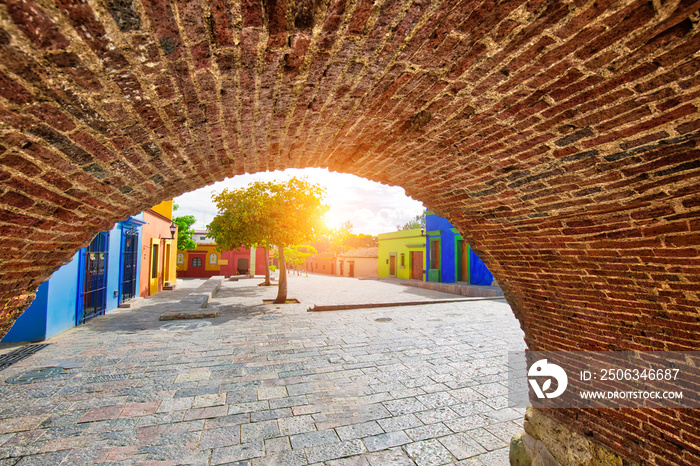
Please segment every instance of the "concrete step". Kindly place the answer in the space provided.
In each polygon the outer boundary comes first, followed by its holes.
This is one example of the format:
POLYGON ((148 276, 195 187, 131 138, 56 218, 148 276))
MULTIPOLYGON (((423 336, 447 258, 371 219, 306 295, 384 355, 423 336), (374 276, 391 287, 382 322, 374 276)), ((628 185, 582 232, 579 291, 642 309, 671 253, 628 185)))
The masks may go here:
POLYGON ((214 276, 205 281, 202 285, 192 290, 188 295, 172 306, 160 316, 159 320, 163 321, 170 320, 213 318, 218 317, 218 312, 211 310, 204 310, 208 305, 210 299, 214 297, 220 288, 225 278, 222 276, 214 276))
POLYGON ((118 308, 130 308, 134 307, 139 304, 143 301, 143 297, 133 297, 119 304, 118 308))

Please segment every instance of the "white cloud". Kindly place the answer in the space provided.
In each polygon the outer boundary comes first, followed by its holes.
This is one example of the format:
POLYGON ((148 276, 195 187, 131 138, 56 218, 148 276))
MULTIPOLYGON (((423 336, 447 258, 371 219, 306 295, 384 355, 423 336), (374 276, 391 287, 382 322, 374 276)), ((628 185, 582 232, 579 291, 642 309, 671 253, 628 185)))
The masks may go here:
POLYGON ((423 208, 421 203, 406 196, 404 190, 400 187, 384 185, 352 175, 332 172, 325 169, 290 169, 283 172, 268 172, 236 176, 175 198, 175 203, 180 206, 175 215, 193 215, 197 220, 195 229, 204 229, 218 212, 211 198, 212 193, 220 192, 225 188, 233 189, 243 187, 254 181, 284 180, 294 176, 306 176, 312 182, 317 183, 326 188, 325 203, 331 207, 326 221, 333 227, 338 227, 347 220, 352 221, 354 233, 375 234, 397 230, 396 225, 402 225, 422 212, 423 208))

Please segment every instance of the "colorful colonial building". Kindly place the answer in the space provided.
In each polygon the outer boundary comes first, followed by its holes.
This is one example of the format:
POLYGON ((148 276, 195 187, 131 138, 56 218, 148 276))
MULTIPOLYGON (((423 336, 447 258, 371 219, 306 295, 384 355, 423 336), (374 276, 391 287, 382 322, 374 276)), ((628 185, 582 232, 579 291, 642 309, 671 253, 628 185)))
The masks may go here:
POLYGON ((166 201, 124 221, 118 222, 112 230, 98 233, 88 246, 77 252, 72 261, 60 268, 38 288, 35 299, 2 340, 4 342, 41 341, 112 310, 132 298, 149 295, 162 290, 165 285, 175 285, 175 256, 176 244, 173 238, 175 227, 172 223, 172 201, 166 201))
POLYGON ((447 283, 463 282, 469 284, 491 286, 494 282, 493 276, 485 265, 448 220, 428 212, 426 216, 426 224, 424 228, 379 234, 378 271, 379 278, 392 277, 425 281, 447 283))
POLYGON ((354 249, 344 253, 337 255, 336 259, 338 275, 341 276, 363 278, 378 278, 378 247, 369 247, 365 248, 354 249))
POLYGON ((17 320, 2 340, 2 343, 32 341, 42 341, 114 309, 127 300, 138 296, 140 271, 145 263, 139 260, 143 239, 142 230, 145 225, 144 212, 116 224, 112 230, 98 233, 89 245, 76 253, 72 261, 59 268, 51 277, 39 286, 34 301, 17 320))
POLYGON ((306 262, 306 270, 309 272, 332 275, 336 275, 336 253, 318 253, 308 258, 306 262))
POLYGON ((493 276, 483 262, 475 253, 449 221, 429 212, 426 217, 426 230, 425 247, 428 252, 426 263, 427 281, 447 283, 465 282, 469 284, 491 286, 494 280, 493 276))
POLYGON ((219 275, 227 277, 239 275, 265 275, 265 250, 261 248, 240 248, 235 250, 221 251, 213 239, 207 237, 207 230, 196 230, 192 237, 197 245, 195 249, 177 252, 177 276, 188 278, 206 278, 219 275))
POLYGON ((376 247, 354 249, 341 254, 327 253, 322 253, 309 257, 306 261, 306 270, 309 272, 350 277, 365 278, 378 278, 378 248, 376 247))
POLYGON ((145 223, 143 227, 143 237, 141 249, 141 257, 144 265, 141 269, 140 290, 139 295, 145 297, 161 291, 165 286, 170 287, 174 286, 176 281, 176 264, 175 266, 177 243, 174 237, 175 231, 172 227, 173 200, 168 200, 161 203, 143 212, 143 219, 145 223))
POLYGON ((386 233, 378 235, 378 278, 394 277, 402 279, 408 279, 425 280, 425 255, 426 241, 420 228, 386 233))

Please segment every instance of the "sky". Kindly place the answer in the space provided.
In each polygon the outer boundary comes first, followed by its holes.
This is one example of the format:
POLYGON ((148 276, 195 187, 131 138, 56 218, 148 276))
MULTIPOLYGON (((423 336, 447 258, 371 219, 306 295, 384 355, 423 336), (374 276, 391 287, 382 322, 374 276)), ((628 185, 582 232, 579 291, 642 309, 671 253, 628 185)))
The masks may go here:
POLYGON ((213 193, 220 193, 225 188, 234 189, 244 187, 254 181, 286 180, 294 176, 300 177, 305 176, 310 182, 319 184, 326 189, 325 203, 331 207, 326 217, 327 226, 338 229, 344 222, 349 220, 353 226, 352 232, 356 234, 369 234, 374 235, 397 230, 397 225, 402 225, 423 212, 423 204, 407 196, 401 187, 385 185, 349 174, 330 172, 326 169, 309 168, 239 175, 177 197, 174 201, 179 207, 174 216, 192 215, 197 219, 194 229, 203 231, 217 213, 216 207, 211 198, 213 193))

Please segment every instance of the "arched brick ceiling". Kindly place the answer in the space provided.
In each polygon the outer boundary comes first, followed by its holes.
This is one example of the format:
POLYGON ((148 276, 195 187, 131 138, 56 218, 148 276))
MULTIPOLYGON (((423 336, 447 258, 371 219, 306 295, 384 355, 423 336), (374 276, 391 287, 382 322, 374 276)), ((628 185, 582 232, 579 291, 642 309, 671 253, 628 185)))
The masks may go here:
MULTIPOLYGON (((39 284, 98 231, 157 202, 240 173, 297 167, 323 166, 399 186, 454 223, 481 254, 502 285, 533 349, 697 349, 700 320, 700 158, 698 154, 700 67, 699 1, 391 0, 215 0, 211 1, 109 0, 4 0, 0 6, 0 301, 3 334, 39 284)), ((693 442, 667 425, 698 425, 697 414, 672 412, 654 415, 665 420, 647 428, 646 438, 656 449, 644 448, 638 438, 619 441, 643 421, 634 416, 568 412, 556 415, 581 431, 594 430, 598 439, 635 460, 655 461, 667 454, 682 463, 698 462, 697 449, 678 449, 693 442)))

